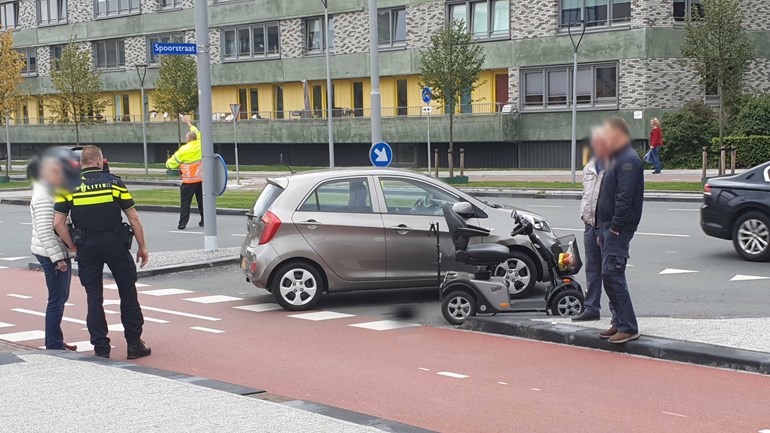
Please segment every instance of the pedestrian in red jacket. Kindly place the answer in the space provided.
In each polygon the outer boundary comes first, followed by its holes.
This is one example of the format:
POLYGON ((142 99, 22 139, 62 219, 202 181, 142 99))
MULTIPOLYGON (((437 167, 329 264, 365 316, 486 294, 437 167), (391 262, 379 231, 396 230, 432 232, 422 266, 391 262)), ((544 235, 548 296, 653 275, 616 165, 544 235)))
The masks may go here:
POLYGON ((660 174, 662 167, 660 159, 660 150, 664 144, 662 135, 662 131, 660 121, 656 118, 652 118, 651 123, 650 141, 651 153, 653 160, 654 169, 653 174, 660 174))

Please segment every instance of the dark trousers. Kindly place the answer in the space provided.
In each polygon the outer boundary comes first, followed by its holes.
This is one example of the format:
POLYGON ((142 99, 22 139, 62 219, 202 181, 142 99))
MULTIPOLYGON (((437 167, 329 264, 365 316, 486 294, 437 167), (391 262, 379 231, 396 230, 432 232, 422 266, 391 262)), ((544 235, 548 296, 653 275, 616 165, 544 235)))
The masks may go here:
MULTIPOLYGON (((599 316, 601 308, 602 278, 602 256, 601 249, 598 243, 599 236, 599 230, 590 224, 586 224, 584 234, 585 269, 587 284, 587 290, 584 307, 588 314, 599 316)), ((610 308, 612 312, 612 304, 610 308)))
POLYGON ((103 270, 105 263, 110 270, 116 282, 120 299, 120 312, 126 341, 130 344, 138 342, 142 334, 143 318, 135 284, 137 279, 136 265, 131 254, 118 239, 117 235, 110 233, 91 234, 86 237, 83 244, 78 247, 79 278, 86 291, 88 308, 86 321, 92 344, 97 354, 110 354, 110 340, 107 336, 108 331, 103 304, 103 270))
POLYGON ((183 183, 180 188, 180 194, 181 202, 179 226, 184 228, 188 224, 190 217, 190 213, 193 196, 195 197, 202 222, 203 220, 203 199, 202 182, 195 183, 183 183))
POLYGON ((66 260, 68 267, 67 271, 63 272, 59 271, 54 263, 47 257, 36 255, 37 260, 41 264, 45 276, 48 293, 48 298, 45 317, 45 343, 46 349, 53 350, 64 350, 63 333, 61 327, 62 318, 64 313, 65 305, 69 297, 71 276, 71 260, 66 260))
POLYGON ((662 166, 662 164, 660 158, 660 151, 661 147, 660 146, 656 146, 651 148, 651 154, 653 161, 654 168, 655 172, 661 172, 662 166))
POLYGON ((630 242, 635 233, 621 230, 619 235, 612 233, 609 227, 600 227, 600 241, 602 256, 602 281, 613 312, 613 324, 617 327, 619 332, 633 334, 638 333, 638 326, 625 274, 629 252, 630 242))

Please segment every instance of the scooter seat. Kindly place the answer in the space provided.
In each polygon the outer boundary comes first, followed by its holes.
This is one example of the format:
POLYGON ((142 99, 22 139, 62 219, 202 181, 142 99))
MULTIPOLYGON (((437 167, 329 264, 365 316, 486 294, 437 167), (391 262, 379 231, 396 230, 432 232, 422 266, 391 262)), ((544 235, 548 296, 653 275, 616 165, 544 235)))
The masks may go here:
POLYGON ((500 263, 508 259, 510 252, 508 248, 500 244, 486 243, 467 246, 466 252, 468 259, 467 264, 495 264, 500 263))

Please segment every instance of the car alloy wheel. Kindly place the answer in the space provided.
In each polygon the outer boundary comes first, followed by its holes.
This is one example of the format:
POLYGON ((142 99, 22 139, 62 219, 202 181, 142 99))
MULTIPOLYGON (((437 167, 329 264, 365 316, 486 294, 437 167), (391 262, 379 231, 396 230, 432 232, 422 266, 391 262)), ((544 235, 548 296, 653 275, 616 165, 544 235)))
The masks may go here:
POLYGON ((738 230, 738 242, 742 250, 746 253, 752 255, 758 255, 762 253, 767 249, 770 242, 770 230, 764 222, 758 219, 746 219, 740 226, 738 230))
POLYGON ((288 304, 299 307, 304 306, 311 302, 314 298, 318 289, 318 285, 315 276, 307 270, 299 268, 294 268, 285 273, 281 278, 279 282, 279 287, 280 295, 288 304))

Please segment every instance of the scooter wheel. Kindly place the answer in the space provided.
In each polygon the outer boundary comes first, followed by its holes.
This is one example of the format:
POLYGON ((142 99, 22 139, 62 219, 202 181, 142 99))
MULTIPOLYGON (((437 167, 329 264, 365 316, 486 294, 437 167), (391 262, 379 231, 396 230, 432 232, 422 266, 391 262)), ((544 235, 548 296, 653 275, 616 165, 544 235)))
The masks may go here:
POLYGON ((575 289, 569 289, 557 293, 552 299, 550 303, 550 311, 553 316, 570 317, 579 315, 583 310, 585 297, 581 292, 575 289))
POLYGON ((456 290, 451 292, 443 298, 441 307, 444 318, 452 325, 462 325, 467 318, 475 315, 477 310, 477 304, 475 298, 470 292, 463 290, 456 290))

